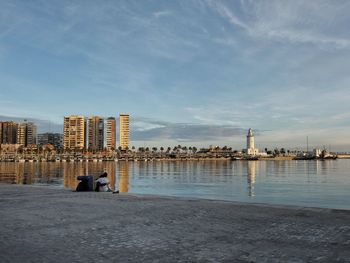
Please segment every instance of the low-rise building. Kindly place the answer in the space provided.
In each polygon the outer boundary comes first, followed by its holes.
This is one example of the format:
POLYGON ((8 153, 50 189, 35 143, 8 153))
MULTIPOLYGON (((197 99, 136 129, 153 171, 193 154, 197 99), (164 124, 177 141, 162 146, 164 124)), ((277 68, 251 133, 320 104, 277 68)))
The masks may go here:
POLYGON ((57 150, 59 150, 63 148, 63 134, 57 133, 41 133, 43 134, 38 134, 38 145, 42 147, 43 146, 49 144, 51 144, 57 150))

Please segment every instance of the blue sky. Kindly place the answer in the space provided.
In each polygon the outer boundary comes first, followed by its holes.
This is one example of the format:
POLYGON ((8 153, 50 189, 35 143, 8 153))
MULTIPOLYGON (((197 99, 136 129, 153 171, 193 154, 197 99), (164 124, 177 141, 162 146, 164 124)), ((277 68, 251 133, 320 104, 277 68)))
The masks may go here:
POLYGON ((315 146, 330 145, 340 150, 350 150, 350 15, 350 1, 213 1, 209 0, 157 1, 30 1, 0 0, 0 116, 41 119, 52 122, 52 127, 63 124, 63 116, 72 114, 117 116, 122 112, 130 113, 133 118, 134 145, 169 145, 182 144, 204 146, 211 144, 228 145, 239 149, 244 147, 246 130, 251 127, 257 131, 256 141, 259 147, 303 147, 308 135, 310 144, 315 146))

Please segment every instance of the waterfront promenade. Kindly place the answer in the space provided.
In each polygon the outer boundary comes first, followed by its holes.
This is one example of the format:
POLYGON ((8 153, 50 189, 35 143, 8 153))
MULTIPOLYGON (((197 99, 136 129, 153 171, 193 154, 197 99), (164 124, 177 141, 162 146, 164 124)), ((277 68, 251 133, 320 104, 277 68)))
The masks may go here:
POLYGON ((229 202, 121 194, 87 192, 79 193, 64 189, 45 187, 0 184, 0 262, 350 262, 350 211, 246 204, 229 202))

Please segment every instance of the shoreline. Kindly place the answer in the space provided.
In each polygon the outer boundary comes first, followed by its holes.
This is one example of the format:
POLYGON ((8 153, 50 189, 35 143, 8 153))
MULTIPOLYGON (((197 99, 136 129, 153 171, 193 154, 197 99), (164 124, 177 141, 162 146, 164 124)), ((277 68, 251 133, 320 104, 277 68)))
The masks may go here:
POLYGON ((41 186, 0 184, 0 209, 2 216, 0 220, 0 235, 5 238, 0 239, 0 262, 61 262, 63 257, 76 262, 213 262, 349 262, 350 254, 350 211, 345 210, 245 203, 203 199, 131 194, 119 194, 88 192, 76 192, 66 189, 49 188, 41 186))
MULTIPOLYGON (((173 200, 186 201, 197 201, 216 202, 231 203, 235 205, 248 205, 266 207, 281 209, 292 209, 296 210, 300 209, 321 210, 328 210, 341 211, 350 213, 350 208, 329 207, 313 206, 306 206, 295 204, 272 203, 240 201, 224 199, 213 199, 201 197, 197 197, 169 195, 164 195, 137 193, 118 193, 119 196, 134 198, 152 198, 156 200, 159 199, 173 200)), ((67 188, 62 185, 40 184, 11 184, 0 182, 0 192, 1 190, 1 185, 16 185, 24 188, 28 187, 47 189, 77 193, 77 194, 84 193, 97 193, 105 195, 110 195, 114 193, 110 192, 96 192, 92 191, 82 192, 77 192, 73 189, 67 188)))
POLYGON ((3 163, 67 163, 83 163, 106 162, 167 162, 176 161, 174 162, 183 161, 230 161, 234 162, 245 161, 331 161, 339 159, 342 160, 346 160, 350 159, 350 156, 339 156, 335 159, 324 159, 320 158, 306 159, 298 159, 294 156, 279 156, 275 157, 260 157, 256 159, 247 158, 237 159, 233 159, 230 157, 211 157, 189 158, 157 158, 135 159, 131 158, 127 159, 122 158, 122 159, 94 159, 89 160, 85 159, 65 159, 55 160, 37 159, 13 160, 15 159, 7 160, 0 160, 0 164, 3 163))

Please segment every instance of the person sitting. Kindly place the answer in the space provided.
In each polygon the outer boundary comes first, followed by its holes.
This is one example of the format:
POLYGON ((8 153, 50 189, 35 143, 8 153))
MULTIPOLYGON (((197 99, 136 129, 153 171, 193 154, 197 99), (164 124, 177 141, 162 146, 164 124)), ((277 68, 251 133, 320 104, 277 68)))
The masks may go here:
POLYGON ((95 191, 98 192, 112 192, 112 191, 109 184, 110 184, 109 179, 107 177, 107 172, 104 172, 103 174, 99 176, 100 177, 96 180, 96 184, 95 191))
POLYGON ((77 185, 76 190, 77 192, 84 191, 92 191, 93 189, 93 177, 91 176, 79 176, 78 175, 77 180, 80 180, 79 184, 77 185))

